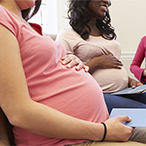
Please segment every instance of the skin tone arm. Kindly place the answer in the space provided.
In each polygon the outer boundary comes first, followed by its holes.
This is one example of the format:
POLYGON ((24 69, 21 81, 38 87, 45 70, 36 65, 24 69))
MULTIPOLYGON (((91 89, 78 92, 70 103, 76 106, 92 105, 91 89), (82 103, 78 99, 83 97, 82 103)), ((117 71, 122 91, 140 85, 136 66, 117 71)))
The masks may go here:
MULTIPOLYGON (((97 141, 101 140, 103 136, 104 128, 102 124, 98 124, 85 121, 69 116, 47 106, 38 103, 31 100, 29 94, 25 77, 22 65, 20 56, 19 47, 16 39, 12 33, 7 29, 0 24, 0 47, 1 45, 0 54, 0 63, 1 61, 0 68, 1 68, 0 73, 0 91, 1 95, 0 98, 0 105, 12 125, 17 126, 38 134, 50 137, 58 138, 85 139, 95 140, 97 141)), ((107 129, 107 135, 106 140, 127 141, 132 134, 133 128, 122 125, 123 121, 130 121, 130 118, 126 116, 120 117, 112 118, 106 121, 107 129), (113 127, 113 121, 116 126, 113 127)))
POLYGON ((89 68, 89 73, 91 74, 97 69, 101 69, 114 68, 121 69, 121 65, 122 67, 123 65, 120 60, 119 60, 111 54, 107 55, 103 55, 96 57, 95 57, 92 59, 87 63, 86 64, 89 68))

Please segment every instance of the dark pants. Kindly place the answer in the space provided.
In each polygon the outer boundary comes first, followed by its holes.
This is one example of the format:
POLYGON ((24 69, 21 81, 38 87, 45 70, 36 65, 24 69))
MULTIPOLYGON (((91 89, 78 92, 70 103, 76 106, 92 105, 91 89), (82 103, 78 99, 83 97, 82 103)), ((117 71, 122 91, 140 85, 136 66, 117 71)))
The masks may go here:
POLYGON ((105 102, 106 102, 109 113, 111 112, 112 108, 146 108, 146 93, 141 94, 137 95, 132 95, 122 96, 124 97, 120 96, 116 96, 109 93, 104 93, 105 102))

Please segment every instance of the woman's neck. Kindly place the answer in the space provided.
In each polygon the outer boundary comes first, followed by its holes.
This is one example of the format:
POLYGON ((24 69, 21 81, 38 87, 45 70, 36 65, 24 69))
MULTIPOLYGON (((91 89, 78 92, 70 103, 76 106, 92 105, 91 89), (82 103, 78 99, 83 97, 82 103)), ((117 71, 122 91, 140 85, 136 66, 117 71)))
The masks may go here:
POLYGON ((6 8, 13 14, 14 14, 14 16, 20 19, 22 19, 21 10, 14 0, 1 0, 3 1, 0 0, 0 4, 6 8))
POLYGON ((101 36, 101 31, 97 28, 96 23, 96 18, 91 18, 91 19, 88 24, 91 30, 91 31, 90 35, 95 36, 101 36))

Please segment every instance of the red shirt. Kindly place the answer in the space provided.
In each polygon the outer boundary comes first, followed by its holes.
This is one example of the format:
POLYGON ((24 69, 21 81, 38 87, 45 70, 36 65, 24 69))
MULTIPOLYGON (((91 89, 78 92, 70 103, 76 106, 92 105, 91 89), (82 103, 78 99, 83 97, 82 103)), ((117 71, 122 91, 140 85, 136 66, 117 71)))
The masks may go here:
POLYGON ((145 68, 141 68, 141 65, 143 61, 146 57, 146 36, 142 38, 140 43, 139 44, 139 45, 134 58, 130 67, 130 69, 131 71, 140 82, 144 83, 145 80, 146 82, 146 77, 142 77, 142 74, 145 68))

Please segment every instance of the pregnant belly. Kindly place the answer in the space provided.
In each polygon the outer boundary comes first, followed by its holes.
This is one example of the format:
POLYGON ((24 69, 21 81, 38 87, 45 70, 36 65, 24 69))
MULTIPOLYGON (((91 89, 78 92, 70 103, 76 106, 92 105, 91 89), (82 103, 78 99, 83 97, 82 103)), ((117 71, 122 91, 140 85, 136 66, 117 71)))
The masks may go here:
POLYGON ((43 99, 41 97, 41 100, 37 100, 37 102, 39 102, 55 109, 64 113, 80 119, 81 119, 94 122, 100 122, 106 120, 107 116, 108 116, 107 111, 106 105, 103 97, 103 93, 101 89, 97 83, 94 79, 89 73, 85 73, 83 70, 79 71, 75 71, 75 69, 72 69, 65 72, 60 70, 56 72, 57 73, 53 75, 56 77, 51 77, 48 82, 51 83, 47 85, 47 89, 46 86, 40 86, 44 89, 45 87, 47 91, 48 89, 47 96, 45 93, 43 99))
POLYGON ((108 93, 110 93, 118 91, 123 89, 127 87, 128 85, 128 76, 124 68, 122 66, 122 69, 100 69, 96 70, 93 74, 93 76, 100 86, 102 88, 103 92, 108 93))

